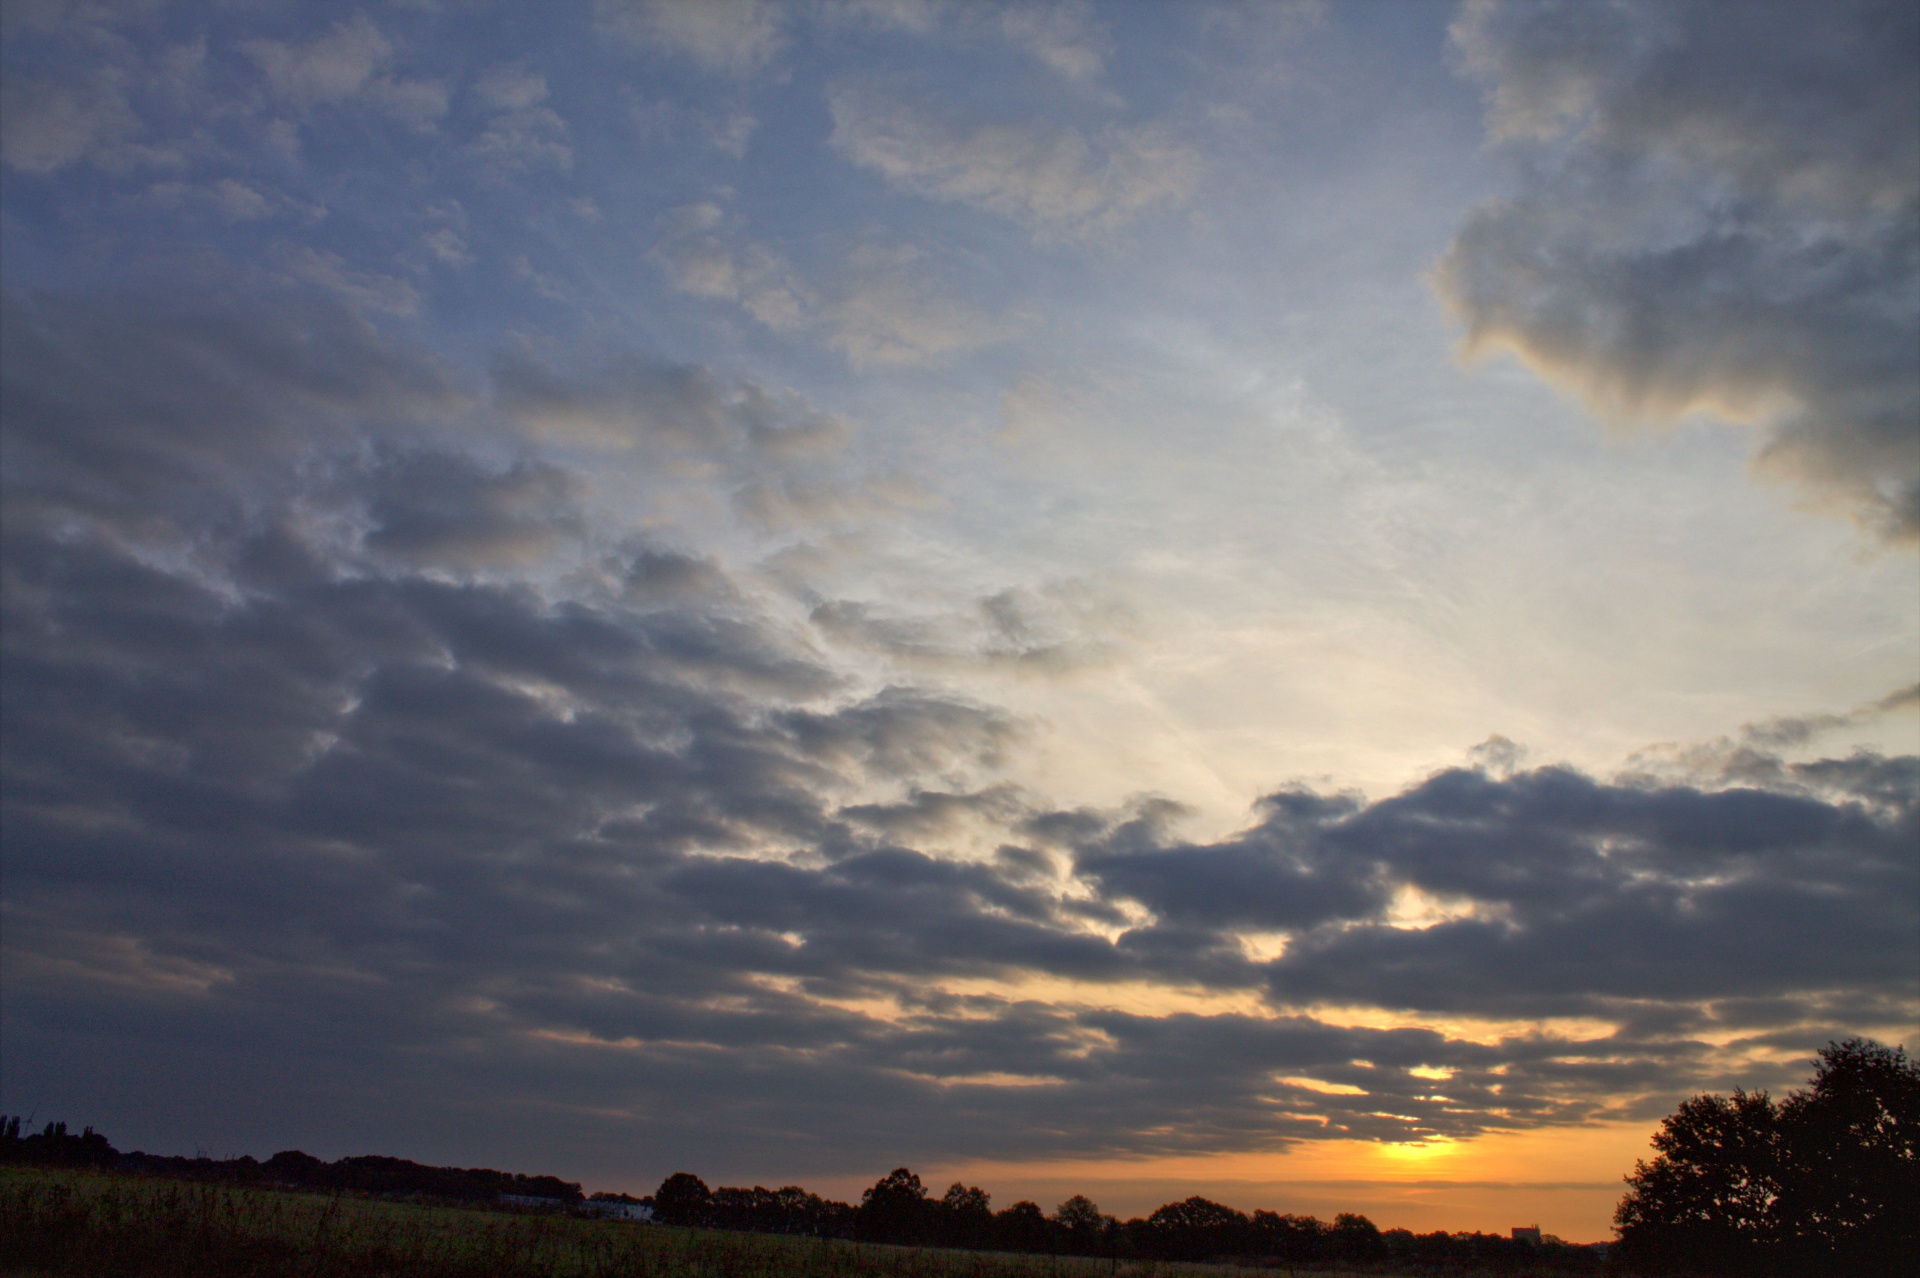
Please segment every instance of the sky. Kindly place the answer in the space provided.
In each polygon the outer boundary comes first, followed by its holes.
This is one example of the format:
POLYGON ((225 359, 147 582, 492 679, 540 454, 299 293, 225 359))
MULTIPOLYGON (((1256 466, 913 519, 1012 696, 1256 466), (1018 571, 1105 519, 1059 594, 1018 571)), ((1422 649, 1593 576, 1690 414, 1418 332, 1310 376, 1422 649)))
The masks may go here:
POLYGON ((1693 1092, 1801 1084, 1830 1038, 1917 1043, 1920 951, 1920 11, 1906 3, 965 3, 917 0, 6 4, 0 57, 0 520, 1 1109, 88 1124, 149 1152, 362 1154, 532 1171, 645 1194, 670 1172, 852 1196, 895 1166, 1052 1206, 1077 1191, 1123 1217, 1199 1192, 1247 1210, 1368 1213, 1381 1227, 1547 1231, 1597 1241, 1658 1119, 1693 1092))

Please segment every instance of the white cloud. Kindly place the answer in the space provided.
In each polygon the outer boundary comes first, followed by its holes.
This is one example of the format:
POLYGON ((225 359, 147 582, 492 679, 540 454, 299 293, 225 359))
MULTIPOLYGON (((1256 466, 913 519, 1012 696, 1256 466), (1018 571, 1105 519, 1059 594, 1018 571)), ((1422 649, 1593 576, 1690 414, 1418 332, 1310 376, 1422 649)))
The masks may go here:
POLYGON ((725 210, 710 202, 676 210, 677 227, 648 254, 676 288, 689 294, 734 303, 771 329, 786 333, 815 332, 857 370, 873 366, 923 364, 1004 340, 1018 330, 1016 322, 987 315, 945 294, 914 250, 867 244, 848 256, 844 278, 830 287, 807 280, 782 254, 765 245, 742 239, 727 228, 725 210))
POLYGON ((305 246, 288 248, 280 255, 284 269, 295 278, 331 291, 363 310, 376 310, 398 315, 409 316, 416 314, 421 300, 418 292, 406 282, 393 276, 351 269, 342 257, 305 246))
POLYGON ((9 78, 0 92, 0 156, 7 164, 22 171, 46 174, 78 161, 102 147, 132 135, 138 124, 128 106, 119 77, 105 72, 76 87, 9 78))
POLYGON ((441 227, 422 236, 422 244, 435 259, 455 267, 463 267, 471 263, 473 257, 465 240, 451 228, 441 227))
POLYGON ((489 110, 523 110, 545 100, 549 91, 545 76, 527 71, 523 66, 503 65, 489 69, 475 79, 471 92, 482 107, 489 110))
POLYGON ((1091 7, 1084 3, 1015 6, 1000 11, 999 26, 1007 39, 1071 81, 1086 82, 1099 76, 1114 45, 1111 36, 1092 19, 1091 7))
POLYGON ((1177 206, 1189 199, 1201 170, 1198 154, 1155 125, 1107 131, 1095 144, 1075 129, 1032 123, 961 126, 887 95, 842 84, 829 92, 829 103, 835 125, 831 143, 855 163, 878 171, 891 185, 926 197, 968 204, 1028 225, 1040 239, 1089 239, 1113 231, 1158 205, 1177 206))
POLYGON ((738 245, 723 235, 725 212, 713 203, 699 203, 675 210, 676 229, 655 246, 648 256, 665 271, 674 287, 692 295, 737 303, 767 327, 786 332, 803 327, 818 298, 781 255, 759 244, 738 245))
POLYGON ((1078 0, 996 6, 954 4, 941 0, 828 0, 819 10, 820 17, 830 23, 863 25, 921 36, 930 35, 943 28, 964 38, 1004 40, 1068 79, 1084 84, 1099 77, 1115 45, 1111 35, 1095 18, 1092 5, 1078 0))
POLYGON ((934 29, 949 10, 943 0, 826 0, 821 9, 822 16, 830 22, 860 22, 924 35, 934 29))
POLYGON ((758 119, 743 108, 713 111, 705 111, 663 99, 647 104, 633 103, 630 107, 631 117, 642 139, 658 138, 678 142, 690 141, 710 146, 736 159, 744 158, 748 143, 759 124, 758 119))
POLYGON ((828 329, 828 344, 841 352, 856 371, 872 366, 924 364, 1007 340, 1020 326, 1009 318, 990 316, 946 294, 918 262, 918 253, 869 246, 852 255, 850 280, 840 295, 822 309, 821 318, 828 329))
POLYGON ((512 265, 516 276, 524 281, 540 296, 550 301, 568 304, 577 302, 577 296, 563 278, 538 270, 527 255, 522 254, 513 258, 512 265))
POLYGON ((462 152, 478 164, 490 179, 504 182, 517 173, 532 169, 548 168, 564 172, 572 170, 573 156, 568 127, 564 119, 552 108, 542 104, 549 93, 546 77, 516 65, 498 65, 477 76, 469 92, 480 108, 491 113, 483 130, 462 152))
POLYGON ((553 109, 543 106, 504 111, 492 118, 482 133, 464 149, 464 154, 475 161, 495 180, 504 180, 514 173, 537 168, 549 168, 564 172, 572 169, 573 155, 566 123, 553 109))
POLYGON ((437 80, 402 80, 387 72, 395 47, 364 14, 357 14, 351 21, 337 24, 327 33, 302 44, 263 39, 244 40, 240 46, 260 68, 274 96, 306 111, 318 105, 342 105, 356 103, 386 114, 419 131, 431 131, 448 109, 447 87, 437 80))
POLYGON ((785 44, 782 8, 765 0, 601 0, 598 10, 604 28, 625 39, 687 56, 709 70, 744 76, 764 67, 785 44))
POLYGON ((234 178, 223 178, 208 184, 174 181, 157 183, 148 188, 143 198, 154 205, 174 211, 189 209, 211 213, 229 222, 256 221, 279 217, 293 217, 312 222, 326 217, 324 206, 305 204, 271 188, 234 178))

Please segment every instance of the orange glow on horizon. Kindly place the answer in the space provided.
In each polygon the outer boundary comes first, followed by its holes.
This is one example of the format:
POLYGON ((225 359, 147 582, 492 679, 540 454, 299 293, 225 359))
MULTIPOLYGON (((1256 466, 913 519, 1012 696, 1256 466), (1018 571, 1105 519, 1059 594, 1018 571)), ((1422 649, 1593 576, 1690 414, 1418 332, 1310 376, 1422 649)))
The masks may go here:
POLYGON ((1512 1226, 1538 1223, 1543 1230, 1574 1242, 1604 1241, 1612 1236, 1612 1214, 1636 1159, 1648 1157, 1654 1121, 1493 1133, 1461 1141, 1443 1138, 1403 1144, 1355 1141, 1306 1142, 1277 1153, 1180 1154, 1134 1159, 964 1163, 921 1174, 936 1195, 954 1179, 988 1189, 998 1207, 1028 1197, 1050 1211, 1072 1193, 1086 1193, 1112 1215, 1145 1215, 1161 1204, 1198 1194, 1247 1211, 1261 1209, 1331 1217, 1344 1210, 1364 1213, 1383 1229, 1507 1232, 1512 1226))

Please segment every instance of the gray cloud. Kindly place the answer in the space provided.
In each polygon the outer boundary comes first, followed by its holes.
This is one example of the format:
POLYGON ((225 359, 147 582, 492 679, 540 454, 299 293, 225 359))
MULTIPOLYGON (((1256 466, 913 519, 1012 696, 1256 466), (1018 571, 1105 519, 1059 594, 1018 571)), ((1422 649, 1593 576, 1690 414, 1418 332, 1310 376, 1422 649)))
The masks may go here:
MULTIPOLYGON (((1662 1111, 1677 1090, 1723 1082, 1708 1034, 1793 1053, 1840 1029, 1910 1023, 1918 761, 1870 756, 1789 763, 1747 786, 1599 779, 1562 768, 1449 771, 1385 800, 1284 789, 1264 801, 1247 831, 1207 844, 1180 840, 1164 801, 1121 812, 1060 811, 1000 778, 1029 728, 1004 712, 912 683, 866 692, 717 558, 630 533, 602 542, 582 504, 583 475, 540 448, 556 434, 756 470, 836 458, 841 434, 788 399, 637 357, 574 376, 514 355, 477 391, 323 294, 279 292, 169 309, 146 299, 9 299, 6 352, 0 817, 4 817, 7 1092, 26 1104, 86 1104, 109 1130, 197 1130, 239 1149, 298 1142, 552 1163, 585 1174, 860 1172, 906 1160, 1257 1149, 1334 1136, 1394 1140, 1662 1111), (1327 1003, 1504 1023, 1584 1015, 1614 1032, 1351 1028, 1324 1019, 1327 1003), (539 1149, 459 1138, 480 1112, 543 1116, 539 1149), (235 1080, 215 1118, 182 1107, 208 1075, 235 1080), (1141 987, 1181 992, 1159 1010, 1137 1003, 1141 987)), ((1008 641, 1033 637, 1035 599, 989 596, 980 624, 1008 641)))
POLYGON ((1470 0, 1452 29, 1466 68, 1489 88, 1489 129, 1521 162, 1516 193, 1475 209, 1435 272, 1441 294, 1466 324, 1468 351, 1508 348, 1611 419, 1663 421, 1700 408, 1760 424, 1765 436, 1755 464, 1897 540, 1920 535, 1920 306, 1920 84, 1911 71, 1920 53, 1920 19, 1909 5, 1872 0, 1821 7, 1756 3, 1523 4, 1470 0))
POLYGON ((907 668, 927 670, 978 668, 1040 674, 1059 674, 1096 667, 1110 661, 1131 620, 1122 606, 1103 598, 1080 581, 1054 582, 1040 589, 1007 588, 976 600, 972 608, 956 614, 924 616, 891 615, 875 605, 849 600, 830 600, 814 606, 809 618, 815 627, 836 644, 882 655, 907 668))
POLYGON ((890 185, 925 197, 968 204, 1029 226, 1040 240, 1097 240, 1161 206, 1178 207, 1190 198, 1199 178, 1199 156, 1165 129, 1153 125, 1111 130, 1093 141, 1076 130, 1033 123, 986 123, 970 126, 944 119, 892 90, 844 83, 828 91, 834 126, 831 144, 854 163, 879 172, 890 185))
POLYGON ((317 107, 353 106, 386 114, 420 132, 433 132, 448 109, 448 90, 440 80, 410 79, 391 73, 395 44, 364 14, 356 14, 351 20, 334 24, 328 31, 305 41, 280 41, 256 37, 241 43, 241 50, 258 65, 270 95, 306 113, 317 107))

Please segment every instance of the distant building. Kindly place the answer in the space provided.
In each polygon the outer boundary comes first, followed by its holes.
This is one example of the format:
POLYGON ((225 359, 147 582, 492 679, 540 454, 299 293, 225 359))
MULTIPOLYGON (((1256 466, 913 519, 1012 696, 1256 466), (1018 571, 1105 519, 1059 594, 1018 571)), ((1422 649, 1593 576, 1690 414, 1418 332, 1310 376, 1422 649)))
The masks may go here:
POLYGON ((1536 1225, 1524 1227, 1512 1227, 1511 1236, 1514 1241, 1521 1241, 1538 1245, 1542 1240, 1540 1227, 1536 1225))
POLYGON ((500 1203, 524 1209, 539 1210, 561 1210, 569 1204, 565 1200, 557 1198, 502 1193, 497 1196, 500 1203))
POLYGON ((618 1219, 645 1222, 652 1221, 653 1207, 645 1201, 628 1194, 601 1191, 593 1194, 578 1209, 584 1214, 601 1219, 618 1219))
POLYGON ((620 1219, 646 1222, 652 1220, 653 1208, 642 1203, 595 1198, 582 1204, 580 1210, 589 1215, 603 1219, 620 1219))

